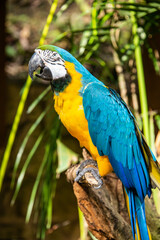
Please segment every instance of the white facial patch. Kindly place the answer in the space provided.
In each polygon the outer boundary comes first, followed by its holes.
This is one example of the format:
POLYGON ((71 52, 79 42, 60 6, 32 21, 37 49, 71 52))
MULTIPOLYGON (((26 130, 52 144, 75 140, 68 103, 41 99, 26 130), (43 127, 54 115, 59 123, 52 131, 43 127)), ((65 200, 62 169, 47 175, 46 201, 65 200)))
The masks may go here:
POLYGON ((50 70, 52 74, 53 80, 65 77, 67 73, 67 71, 64 65, 54 64, 47 63, 45 64, 48 68, 49 67, 50 70))
POLYGON ((48 50, 35 49, 35 51, 40 57, 45 65, 46 66, 49 68, 52 74, 53 80, 65 77, 67 73, 67 71, 64 64, 64 60, 61 57, 57 52, 55 52, 48 50))

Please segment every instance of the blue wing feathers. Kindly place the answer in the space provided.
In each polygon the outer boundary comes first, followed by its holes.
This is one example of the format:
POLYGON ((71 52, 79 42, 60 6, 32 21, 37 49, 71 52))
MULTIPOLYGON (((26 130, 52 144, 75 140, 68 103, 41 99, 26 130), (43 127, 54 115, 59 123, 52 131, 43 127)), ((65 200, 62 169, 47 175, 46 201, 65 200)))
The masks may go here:
POLYGON ((142 166, 141 166, 137 168, 139 179, 141 179, 140 184, 141 182, 141 187, 143 192, 143 196, 146 196, 147 194, 147 187, 146 189, 147 183, 147 179, 143 176, 145 176, 143 171, 142 166))
MULTIPOLYGON (((144 197, 143 192, 141 185, 141 178, 139 178, 138 172, 137 170, 137 165, 135 165, 133 169, 130 170, 133 183, 133 186, 136 190, 137 194, 143 203, 143 201, 144 197)), ((138 165, 139 168, 141 166, 139 165, 138 165)), ((146 186, 145 187, 146 189, 146 186)))
POLYGON ((132 222, 133 226, 132 224, 132 230, 134 238, 135 240, 135 232, 137 235, 136 221, 135 205, 134 196, 132 191, 128 192, 130 193, 130 210, 132 214, 132 222))
POLYGON ((130 215, 132 230, 134 238, 137 233, 136 224, 136 218, 137 218, 142 240, 149 240, 144 207, 144 199, 147 193, 150 197, 151 190, 150 181, 148 170, 148 160, 152 155, 135 121, 134 117, 119 95, 113 90, 105 87, 104 85, 95 82, 86 87, 83 93, 83 105, 86 118, 88 121, 89 132, 94 145, 96 146, 100 155, 107 155, 115 172, 122 182, 126 190, 129 197, 130 209, 130 215))
POLYGON ((132 183, 131 187, 136 189, 139 193, 139 197, 143 199, 145 195, 142 195, 147 192, 147 188, 149 188, 149 178, 148 173, 145 162, 138 143, 135 128, 134 118, 130 111, 119 95, 115 91, 111 89, 107 88, 101 84, 94 82, 88 86, 83 93, 83 103, 85 115, 88 121, 89 131, 94 145, 96 145, 100 155, 108 155, 113 168, 119 167, 119 162, 124 171, 120 175, 119 169, 114 170, 120 179, 125 178, 123 175, 127 175, 127 178, 129 177, 129 182, 132 183), (143 173, 143 177, 141 178, 138 176, 143 173), (140 166, 139 174, 137 170, 140 166), (128 174, 127 169, 131 172, 128 174))

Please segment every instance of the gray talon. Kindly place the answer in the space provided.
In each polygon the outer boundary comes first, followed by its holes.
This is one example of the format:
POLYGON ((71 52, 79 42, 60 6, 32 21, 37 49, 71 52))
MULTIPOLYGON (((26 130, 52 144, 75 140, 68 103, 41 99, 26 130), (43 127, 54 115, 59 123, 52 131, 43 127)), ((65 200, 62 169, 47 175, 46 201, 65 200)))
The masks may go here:
POLYGON ((76 175, 80 175, 79 174, 86 166, 91 165, 96 167, 97 169, 98 167, 97 162, 96 161, 92 159, 88 159, 88 160, 83 161, 80 165, 76 173, 76 175))
POLYGON ((94 168, 97 167, 97 162, 91 159, 90 159, 88 160, 87 160, 81 163, 81 164, 77 171, 75 181, 78 182, 84 177, 86 173, 91 173, 92 175, 98 183, 99 184, 93 185, 92 186, 96 189, 97 189, 101 187, 103 183, 103 182, 99 174, 99 172, 97 168, 94 168), (86 166, 90 165, 95 166, 93 167, 88 167, 86 166))

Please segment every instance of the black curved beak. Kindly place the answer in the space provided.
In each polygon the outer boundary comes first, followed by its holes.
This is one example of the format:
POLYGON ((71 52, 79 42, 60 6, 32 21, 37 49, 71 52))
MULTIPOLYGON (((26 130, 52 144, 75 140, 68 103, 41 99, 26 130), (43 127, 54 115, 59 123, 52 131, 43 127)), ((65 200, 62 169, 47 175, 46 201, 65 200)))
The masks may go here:
POLYGON ((33 80, 33 74, 39 67, 40 69, 40 73, 38 74, 36 74, 36 76, 47 81, 51 81, 52 80, 52 76, 51 72, 49 68, 45 66, 45 64, 41 58, 37 53, 34 53, 31 58, 29 62, 29 74, 32 80, 33 80))

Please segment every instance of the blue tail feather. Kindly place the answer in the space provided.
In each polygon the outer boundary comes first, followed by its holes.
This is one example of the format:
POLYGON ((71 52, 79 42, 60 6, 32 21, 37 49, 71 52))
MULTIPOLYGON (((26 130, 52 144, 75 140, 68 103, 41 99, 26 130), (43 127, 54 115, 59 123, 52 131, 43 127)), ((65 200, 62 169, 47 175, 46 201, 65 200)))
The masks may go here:
POLYGON ((129 196, 129 201, 130 205, 129 203, 130 213, 130 218, 132 231, 134 240, 135 240, 135 227, 134 227, 136 224, 136 220, 135 209, 134 202, 132 196, 133 195, 131 191, 130 190, 128 194, 129 196))
POLYGON ((127 193, 129 198, 129 199, 130 217, 132 230, 133 236, 135 240, 135 232, 138 240, 137 228, 136 223, 136 218, 137 218, 139 230, 141 238, 141 240, 147 240, 151 239, 149 237, 147 225, 146 220, 145 212, 144 201, 143 203, 141 202, 139 197, 132 191, 130 190, 126 190, 127 193))

